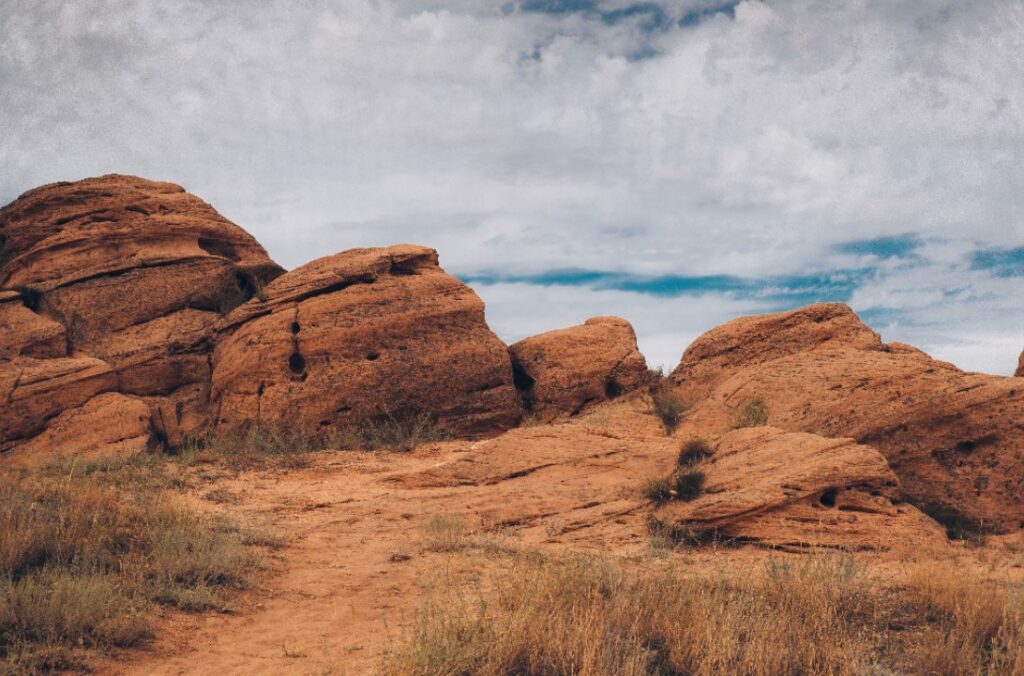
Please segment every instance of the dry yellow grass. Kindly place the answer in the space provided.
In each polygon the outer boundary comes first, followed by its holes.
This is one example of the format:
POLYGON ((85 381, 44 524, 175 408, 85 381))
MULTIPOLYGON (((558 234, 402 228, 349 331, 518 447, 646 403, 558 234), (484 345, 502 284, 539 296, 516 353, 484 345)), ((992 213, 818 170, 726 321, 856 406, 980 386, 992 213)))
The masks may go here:
POLYGON ((659 570, 590 556, 554 557, 520 553, 492 576, 483 588, 468 588, 456 580, 444 579, 431 590, 410 631, 390 655, 385 671, 399 676, 458 674, 578 674, 582 676, 668 674, 880 674, 903 673, 970 674, 1024 674, 1021 618, 1005 587, 976 580, 970 582, 934 566, 911 575, 906 585, 896 589, 883 586, 849 556, 833 555, 771 560, 740 573, 699 574, 676 568, 659 570))
POLYGON ((161 489, 173 482, 158 459, 141 457, 113 464, 51 467, 37 473, 6 473, 0 476, 0 673, 26 673, 84 667, 81 648, 105 649, 132 645, 150 636, 150 608, 154 602, 192 611, 223 607, 227 591, 243 587, 260 562, 236 529, 221 526, 188 510, 161 489))

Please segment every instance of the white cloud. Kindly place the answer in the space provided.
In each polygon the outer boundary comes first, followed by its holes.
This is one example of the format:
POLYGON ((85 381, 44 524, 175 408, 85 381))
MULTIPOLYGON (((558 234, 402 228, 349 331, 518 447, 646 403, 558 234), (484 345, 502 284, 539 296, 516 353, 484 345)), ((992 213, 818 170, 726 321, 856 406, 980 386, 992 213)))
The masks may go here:
MULTIPOLYGON (((0 13, 0 158, 0 202, 40 183, 117 171, 179 181, 254 233, 286 267, 351 246, 411 241, 435 245, 451 270, 525 272, 574 267, 652 274, 780 275, 830 269, 832 243, 899 233, 1009 247, 1024 241, 1024 136, 1024 6, 1018 0, 890 2, 880 0, 740 2, 732 18, 713 14, 694 27, 644 31, 642 16, 608 25, 596 12, 557 15, 516 11, 523 3, 422 0, 229 3, 108 0, 7 2, 0 13)), ((947 268, 930 264, 911 274, 907 287, 891 278, 860 290, 853 303, 899 309, 903 323, 927 329, 964 355, 1001 350, 1024 330, 986 312, 1024 314, 1018 280, 958 272, 970 292, 935 302, 947 268), (919 304, 938 310, 924 318, 919 304)), ((490 312, 495 324, 553 328, 530 319, 536 308, 500 302, 490 312)), ((649 344, 684 326, 632 318, 649 344)), ((714 4, 703 0, 675 0, 662 6, 671 21, 714 4)), ((684 315, 693 300, 649 300, 651 317, 662 306, 684 315)), ((558 298, 553 323, 582 302, 579 291, 558 298)), ((630 6, 619 0, 600 4, 603 10, 630 6)))

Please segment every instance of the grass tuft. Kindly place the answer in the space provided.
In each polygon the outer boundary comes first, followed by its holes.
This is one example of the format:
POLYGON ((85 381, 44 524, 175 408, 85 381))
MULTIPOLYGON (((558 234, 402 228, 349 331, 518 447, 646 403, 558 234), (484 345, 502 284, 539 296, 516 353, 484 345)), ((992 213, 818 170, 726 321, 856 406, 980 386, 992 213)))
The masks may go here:
POLYGON ((457 551, 465 547, 467 542, 465 525, 460 517, 456 515, 433 515, 425 525, 423 530, 426 549, 435 552, 452 552, 457 551))
POLYGON ((762 398, 758 397, 754 397, 746 401, 740 409, 737 418, 735 426, 738 428, 755 427, 767 425, 769 418, 769 414, 767 406, 762 398))
POLYGON ((693 466, 709 458, 713 454, 713 450, 709 443, 703 439, 692 439, 683 443, 680 449, 677 464, 681 467, 688 467, 693 466))
POLYGON ((676 475, 675 482, 675 498, 682 501, 692 501, 701 495, 705 481, 705 475, 703 471, 697 470, 690 470, 676 475))

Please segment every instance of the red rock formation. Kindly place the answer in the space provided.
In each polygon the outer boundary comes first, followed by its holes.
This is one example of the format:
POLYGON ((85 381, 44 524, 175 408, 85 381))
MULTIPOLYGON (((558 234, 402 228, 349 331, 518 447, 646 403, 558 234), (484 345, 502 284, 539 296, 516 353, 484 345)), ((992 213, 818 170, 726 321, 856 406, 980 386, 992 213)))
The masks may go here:
POLYGON ((540 420, 548 421, 564 414, 574 415, 590 404, 614 398, 639 387, 646 377, 647 369, 644 357, 638 350, 635 333, 628 321, 615 317, 595 317, 578 326, 552 331, 524 339, 510 346, 517 382, 528 410, 540 420))
POLYGON ((744 405, 758 398, 766 404, 770 424, 791 431, 806 431, 829 437, 850 437, 879 449, 899 477, 906 495, 919 504, 953 510, 980 526, 1004 531, 1018 528, 1024 519, 1024 458, 1018 453, 1024 440, 1024 390, 1016 379, 964 372, 947 363, 934 360, 918 350, 884 345, 846 309, 832 305, 806 308, 789 313, 743 318, 707 333, 696 342, 672 377, 696 406, 677 434, 716 434, 737 426, 744 405), (792 347, 779 346, 779 334, 791 336, 792 347), (701 361, 709 358, 720 367, 715 371, 701 361))
POLYGON ((1024 352, 1023 350, 1019 358, 1018 365, 1014 375, 1017 377, 1024 377, 1024 352))
POLYGON ((788 433, 768 426, 731 431, 720 438, 711 457, 698 466, 706 478, 702 493, 690 502, 671 500, 655 511, 659 518, 697 539, 712 535, 786 548, 817 546, 883 550, 893 548, 936 547, 946 538, 942 530, 914 507, 901 503, 897 478, 879 452, 849 439, 830 439, 806 433, 788 433))
POLYGON ((272 281, 265 289, 265 301, 255 298, 227 316, 214 355, 212 393, 219 429, 231 428, 251 421, 274 425, 302 425, 312 429, 355 423, 362 419, 428 413, 453 432, 468 434, 497 430, 516 424, 521 414, 512 382, 512 369, 506 346, 486 327, 482 302, 473 291, 441 270, 434 250, 407 244, 381 249, 356 249, 313 261, 272 281))
POLYGON ((863 350, 883 349, 879 336, 861 322, 849 307, 840 303, 822 303, 779 314, 757 315, 737 318, 702 335, 687 348, 680 363, 670 377, 687 401, 696 401, 709 395, 720 382, 738 369, 768 362, 792 354, 803 353, 823 347, 843 346, 863 350))
POLYGON ((13 291, 0 291, 0 360, 22 356, 42 358, 64 356, 66 352, 66 337, 64 327, 59 323, 35 313, 24 304, 21 293, 13 291))
POLYGON ((151 439, 150 407, 142 400, 117 393, 109 392, 94 396, 80 407, 67 409, 48 422, 45 430, 28 441, 18 445, 5 459, 5 464, 40 464, 60 458, 76 456, 92 459, 133 454, 146 448, 151 439))
POLYGON ((46 359, 19 358, 8 361, 0 361, 0 398, 5 404, 0 421, 0 451, 8 450, 20 441, 25 440, 43 431, 48 421, 63 412, 81 406, 98 394, 115 390, 118 379, 108 364, 92 357, 46 359))
MULTIPOLYGON (((96 356, 111 364, 120 392, 147 396, 156 414, 171 409, 178 413, 186 401, 189 415, 156 415, 158 425, 172 442, 201 429, 206 409, 211 333, 223 313, 240 304, 282 271, 249 234, 217 213, 211 206, 177 186, 128 176, 111 175, 74 182, 47 185, 28 192, 0 210, 0 237, 4 243, 0 269, 0 287, 26 287, 39 296, 38 319, 18 318, 19 331, 42 336, 43 345, 21 349, 23 354, 96 356)), ((0 310, 0 324, 14 310, 0 310)))

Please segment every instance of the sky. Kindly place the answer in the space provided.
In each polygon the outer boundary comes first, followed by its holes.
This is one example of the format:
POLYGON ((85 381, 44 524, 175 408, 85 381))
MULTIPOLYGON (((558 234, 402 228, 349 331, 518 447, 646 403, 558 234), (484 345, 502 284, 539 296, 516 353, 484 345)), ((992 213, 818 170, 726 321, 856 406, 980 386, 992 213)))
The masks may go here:
POLYGON ((286 269, 347 248, 413 242, 437 248, 444 268, 471 285, 486 302, 488 323, 507 342, 609 313, 632 321, 649 364, 673 369, 688 344, 703 332, 738 315, 785 310, 818 301, 845 301, 886 340, 909 342, 964 369, 1010 374, 1024 345, 1024 4, 1018 0, 742 0, 526 0, 258 1, 0 0, 0 204, 39 184, 115 172, 180 183, 255 235, 286 269))

